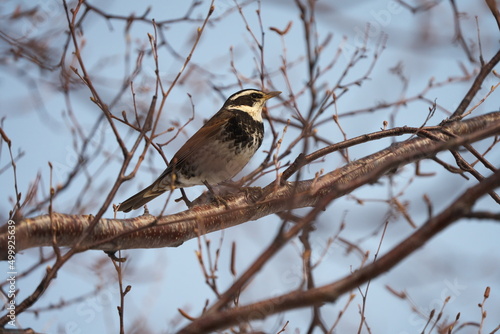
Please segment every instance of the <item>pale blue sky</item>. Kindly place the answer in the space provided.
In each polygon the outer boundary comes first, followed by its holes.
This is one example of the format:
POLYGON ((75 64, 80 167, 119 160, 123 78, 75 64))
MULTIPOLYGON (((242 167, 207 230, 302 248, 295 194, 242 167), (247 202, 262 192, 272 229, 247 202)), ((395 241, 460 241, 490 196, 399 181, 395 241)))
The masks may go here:
MULTIPOLYGON (((340 113, 372 106, 381 101, 395 101, 401 97, 401 83, 389 70, 401 61, 409 83, 406 97, 422 92, 432 76, 438 82, 463 75, 460 63, 473 70, 462 50, 453 43, 453 22, 448 2, 442 2, 430 13, 412 14, 389 1, 340 1, 331 5, 319 0, 317 22, 320 41, 331 31, 333 39, 324 53, 323 67, 333 58, 342 42, 345 50, 324 83, 332 84, 343 71, 351 51, 357 46, 366 22, 370 22, 375 32, 384 31, 387 35, 387 46, 368 81, 360 87, 353 87, 337 104, 340 113), (415 29, 421 24, 428 24, 428 29, 415 29)), ((497 323, 493 316, 500 313, 500 257, 498 250, 498 224, 462 222, 451 227, 390 272, 372 281, 367 304, 367 320, 373 333, 416 333, 423 329, 424 323, 413 315, 409 306, 388 292, 384 286, 407 291, 417 306, 425 311, 439 306, 443 295, 455 297, 446 308, 452 318, 460 311, 464 320, 480 320, 478 304, 487 285, 492 287, 485 330, 492 330, 497 323)), ((50 84, 58 72, 41 72, 29 64, 20 72, 16 64, 0 66, 0 116, 4 130, 12 140, 14 153, 24 150, 25 154, 17 163, 18 186, 23 194, 39 172, 42 178, 42 188, 46 192, 49 185, 49 161, 55 166, 54 183, 63 182, 75 160, 70 133, 66 125, 64 96, 50 84), (36 86, 26 85, 25 76, 32 78, 36 86), (36 98, 43 95, 43 104, 36 98)), ((128 251, 124 283, 133 285, 126 302, 126 329, 140 319, 154 334, 180 327, 169 322, 178 316, 177 307, 194 316, 198 316, 206 299, 215 299, 204 283, 196 257, 197 241, 192 240, 177 248, 128 251)), ((49 333, 116 332, 118 327, 117 305, 119 300, 116 276, 102 252, 90 251, 77 255, 67 263, 34 309, 80 296, 100 284, 106 284, 96 296, 57 311, 44 312, 37 318, 31 313, 21 315, 18 320, 22 326, 49 333), (103 268, 93 270, 101 260, 103 268)), ((192 114, 188 93, 192 95, 197 117, 185 130, 191 134, 223 104, 223 99, 210 88, 210 84, 231 85, 237 83, 229 65, 231 45, 236 56, 235 66, 242 75, 250 77, 255 71, 254 55, 248 46, 251 39, 238 13, 234 12, 207 28, 191 62, 215 73, 213 82, 189 77, 185 84, 176 86, 165 107, 163 130, 171 126, 170 121, 185 122, 192 114)), ((126 52, 122 23, 95 17, 86 22, 84 56, 94 81, 105 101, 112 99, 120 87, 125 66, 122 55, 126 52)), ((379 244, 379 236, 367 238, 384 221, 387 208, 382 203, 368 202, 361 207, 348 197, 333 203, 317 222, 317 230, 311 237, 319 257, 328 237, 335 234, 345 213, 348 225, 341 236, 360 243, 373 254, 379 244)), ((279 226, 279 218, 270 216, 225 231, 220 261, 219 283, 222 291, 234 281, 229 271, 231 241, 238 243, 237 270, 240 274, 272 240, 279 226)), ((290 20, 295 22, 285 40, 287 59, 294 60, 303 55, 302 29, 293 0, 262 2, 262 20, 266 35, 266 66, 269 71, 278 71, 283 53, 281 41, 268 27, 284 28, 290 20)), ((295 289, 301 276, 300 242, 286 246, 264 269, 240 299, 243 304, 295 289)), ((434 211, 438 212, 475 181, 465 182, 459 176, 441 173, 440 177, 417 180, 407 191, 406 198, 412 202, 409 211, 420 226, 427 216, 421 195, 426 192, 435 202, 434 211)), ((107 12, 121 15, 140 14, 150 5, 152 10, 148 17, 158 21, 183 16, 188 3, 170 1, 93 3, 107 12)), ((460 3, 461 10, 469 14, 463 25, 467 39, 476 39, 474 15, 479 15, 484 58, 488 60, 498 47, 498 34, 488 33, 496 27, 484 4, 460 3)), ((347 274, 360 264, 356 254, 345 255, 345 249, 334 244, 318 269, 317 284, 326 284, 347 274)), ((45 14, 37 24, 27 21, 15 28, 20 33, 55 31, 66 24, 59 1, 38 2, 45 14)), ((155 179, 165 166, 159 154, 151 152, 136 177, 121 188, 114 202, 119 202, 155 179)), ((380 129, 393 109, 341 119, 341 123, 349 138, 380 129)), ((96 187, 85 199, 101 203, 115 177, 119 162, 99 159, 88 166, 91 173, 102 169, 96 187)), ((255 324, 266 332, 277 332, 286 320, 290 321, 287 333, 306 332, 310 311, 299 310, 255 324)), ((83 87, 71 95, 71 104, 84 130, 90 128, 101 112, 89 99, 89 91, 83 87)), ((432 90, 425 97, 452 111, 470 86, 469 81, 432 90)), ((183 23, 171 26, 165 33, 169 42, 184 57, 190 48, 196 25, 183 23)), ((399 109, 395 126, 420 126, 426 118, 429 104, 417 101, 399 109)), ((139 108, 147 108, 153 93, 145 89, 154 81, 154 64, 148 56, 143 62, 144 72, 135 82, 139 108)), ((402 218, 390 225, 382 246, 382 254, 411 233, 412 229, 402 218)), ((12 170, 0 174, 1 194, 0 213, 5 221, 12 206, 8 199, 13 196, 12 170)), ((69 214, 86 178, 82 176, 54 204, 55 210, 69 214)), ((147 33, 153 33, 152 24, 134 23, 128 37, 132 51, 148 45, 147 33)), ((339 325, 338 333, 354 333, 359 323, 358 306, 362 302, 359 293, 339 325)), ((160 72, 165 83, 170 82, 182 63, 160 49, 160 72)), ((387 199, 387 181, 383 184, 363 187, 353 194, 364 199, 387 199)), ((42 268, 27 278, 19 280, 20 301, 33 291, 43 274, 42 268)), ((386 147, 390 140, 365 144, 351 150, 351 158, 358 158, 386 147)), ((289 71, 293 89, 301 88, 307 78, 304 63, 289 71)), ((305 170, 309 178, 322 168, 329 170, 343 163, 336 155, 305 170)), ((30 249, 17 256, 20 271, 37 261, 38 250, 30 249)), ((346 302, 344 296, 337 303, 326 306, 322 314, 330 325, 346 302)), ((414 175, 414 166, 407 166, 395 179, 397 191, 403 189, 414 175)), ((478 110, 478 114, 499 109, 499 95, 497 91, 478 110)), ((259 28, 255 13, 256 3, 244 8, 245 16, 255 33, 259 28)), ((333 141, 343 140, 339 130, 329 125, 319 129, 333 141)), ((113 110, 118 115, 122 110, 132 112, 128 91, 113 110)), ((117 147, 108 129, 103 128, 104 148, 112 153, 117 147)), ((215 1, 214 19, 233 5, 232 0, 215 1)), ((180 135, 164 152, 169 158, 187 137, 180 135)), ((282 77, 276 74, 272 82, 285 96, 289 93, 282 77)), ((11 161, 5 144, 0 155, 0 169, 11 161)), ((364 72, 370 63, 371 57, 350 73, 354 78, 364 72)), ((260 163, 265 153, 260 151, 244 171, 250 171, 260 163)), ((148 205, 153 213, 160 211, 166 195, 148 205)), ((498 80, 490 77, 480 92, 481 99, 498 80)), ((292 110, 281 107, 273 110, 277 115, 293 118, 292 110)), ((194 16, 202 18, 209 6, 205 0, 196 10, 194 16)), ((422 166, 431 172, 443 172, 435 163, 425 162, 422 166)), ((18 2, 0 4, 0 12, 9 13, 18 2)), ((439 110, 428 125, 438 124, 446 115, 439 110)), ((136 136, 120 126, 130 146, 136 136)), ((257 181, 259 185, 267 184, 275 176, 271 173, 257 181)), ((170 203, 169 212, 184 210, 184 205, 170 203)), ((192 198, 205 189, 196 186, 188 191, 192 198)), ((485 208, 495 208, 492 200, 486 199, 479 203, 485 208)), ((63 33, 52 48, 62 47, 66 37, 63 33)), ((207 236, 218 246, 221 232, 207 236)), ((490 156, 490 161, 499 167, 500 157, 490 156)), ((367 45, 373 50, 377 39, 373 36, 367 45)), ((309 101, 305 98, 297 102, 304 109, 309 101)), ((293 131, 284 136, 284 143, 293 138, 293 131)), ((291 160, 301 151, 298 147, 291 160)), ((269 133, 263 146, 270 141, 269 133)), ((138 211, 126 216, 140 215, 138 211)))

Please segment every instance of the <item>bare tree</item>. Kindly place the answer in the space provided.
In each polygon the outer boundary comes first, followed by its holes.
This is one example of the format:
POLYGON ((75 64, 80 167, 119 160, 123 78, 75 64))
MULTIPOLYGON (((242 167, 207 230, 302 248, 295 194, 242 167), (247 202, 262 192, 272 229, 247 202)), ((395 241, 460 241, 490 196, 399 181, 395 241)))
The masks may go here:
MULTIPOLYGON (((29 89, 29 103, 2 97, 6 112, 1 121, 1 174, 6 202, 1 207, 6 224, 0 227, 0 248, 8 280, 2 284, 5 306, 0 321, 5 331, 31 331, 22 319, 31 313, 43 319, 51 310, 65 311, 102 292, 106 282, 114 279, 119 293, 107 309, 118 310, 112 331, 202 333, 217 331, 244 333, 322 332, 353 331, 370 333, 376 320, 368 314, 385 302, 371 295, 371 283, 406 261, 448 227, 462 221, 499 221, 499 161, 500 112, 492 110, 500 83, 496 70, 500 57, 498 45, 499 10, 495 0, 476 5, 477 17, 466 16, 458 3, 427 1, 416 7, 404 1, 377 2, 375 9, 364 9, 369 15, 348 16, 360 8, 306 0, 283 3, 194 1, 189 4, 168 4, 169 14, 150 6, 139 14, 119 14, 115 9, 81 0, 35 6, 13 4, 0 27, 2 70, 10 77, 18 76, 29 89), (207 191, 191 202, 171 191, 132 219, 117 214, 112 207, 163 171, 174 151, 233 91, 249 87, 284 91, 278 103, 270 103, 266 112, 266 141, 240 180, 215 187, 225 206, 207 191), (189 311, 182 300, 161 300, 179 309, 179 315, 163 314, 163 320, 172 319, 168 326, 153 329, 153 322, 126 312, 136 286, 127 283, 138 269, 131 249, 177 247, 194 238, 197 250, 192 260, 199 264, 203 277, 192 284, 206 285, 213 297, 199 296, 198 311, 189 311), (90 291, 39 306, 49 287, 61 284, 58 275, 92 250, 104 250, 107 254, 93 252, 93 269, 84 273, 90 277, 97 271, 102 282, 90 291), (299 267, 291 284, 280 285, 278 294, 258 281, 262 271, 288 248, 299 267), (397 44, 424 58, 434 51, 455 53, 457 66, 432 73, 393 55, 397 44), (238 225, 251 225, 255 221, 266 222, 266 235, 251 252, 238 241, 226 242, 223 230, 238 225), (40 149, 37 142, 61 133, 51 151, 68 151, 64 163, 52 159, 32 177, 25 166, 33 163, 25 156, 40 149), (10 122, 14 111, 25 113, 30 127, 18 128, 10 122), (453 36, 440 31, 437 24, 446 13, 446 23, 453 23, 453 36), (297 324, 290 311, 305 308, 303 327, 297 324), (333 275, 330 268, 340 260, 349 263, 333 275), (353 28, 352 36, 335 35, 332 31, 353 28), (273 7, 278 6, 283 17, 267 17, 273 7), (398 27, 402 14, 415 22, 398 27), (260 298, 252 299, 249 291, 257 284, 260 298), (363 226, 364 232, 352 235, 351 226, 363 226), (426 84, 417 88, 408 72, 417 73, 416 82, 426 84), (53 95, 62 101, 54 110, 53 95), (390 52, 388 64, 380 60, 390 52), (220 269, 225 260, 228 270, 220 269)), ((394 304, 409 305, 423 323, 415 332, 455 333, 466 327, 493 332, 486 309, 491 287, 469 304, 480 305, 477 320, 462 319, 444 311, 452 296, 446 295, 429 313, 414 306, 403 282, 385 287, 394 304)), ((183 289, 184 275, 179 267, 176 285, 170 289, 183 289)), ((191 189, 187 196, 198 196, 203 190, 191 189)), ((82 329, 66 325, 60 332, 82 329)), ((147 277, 161 270, 148 267, 147 277)), ((494 263, 499 254, 492 254, 487 263, 494 263)), ((429 271, 417 267, 415 275, 429 271)))

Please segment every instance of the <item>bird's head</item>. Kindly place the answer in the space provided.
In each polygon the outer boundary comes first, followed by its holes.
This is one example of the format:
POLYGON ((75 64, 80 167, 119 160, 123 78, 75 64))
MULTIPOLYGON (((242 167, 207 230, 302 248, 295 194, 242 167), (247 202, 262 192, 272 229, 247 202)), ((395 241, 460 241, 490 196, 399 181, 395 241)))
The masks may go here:
POLYGON ((261 115, 262 109, 266 101, 277 96, 282 92, 278 91, 274 91, 266 93, 262 91, 254 89, 246 89, 235 93, 228 98, 223 107, 228 110, 234 109, 235 110, 240 110, 246 112, 254 119, 258 121, 262 121, 262 117, 261 115))

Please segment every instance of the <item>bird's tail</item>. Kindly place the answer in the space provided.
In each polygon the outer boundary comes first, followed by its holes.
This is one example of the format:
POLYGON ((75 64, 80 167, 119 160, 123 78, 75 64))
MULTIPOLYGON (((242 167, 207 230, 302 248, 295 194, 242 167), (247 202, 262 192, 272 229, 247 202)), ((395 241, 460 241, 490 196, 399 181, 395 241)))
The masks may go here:
POLYGON ((117 211, 129 212, 129 211, 137 209, 143 206, 150 201, 165 192, 166 190, 165 188, 157 186, 157 180, 155 182, 146 188, 119 204, 117 211))

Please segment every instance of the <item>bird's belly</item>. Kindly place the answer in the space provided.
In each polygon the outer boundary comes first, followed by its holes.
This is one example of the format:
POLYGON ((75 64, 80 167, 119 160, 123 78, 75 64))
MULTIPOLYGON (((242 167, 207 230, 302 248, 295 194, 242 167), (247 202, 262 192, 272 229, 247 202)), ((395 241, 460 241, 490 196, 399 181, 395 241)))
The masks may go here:
POLYGON ((178 180, 181 186, 187 187, 201 184, 205 181, 212 185, 217 184, 232 178, 242 170, 249 161, 259 147, 257 139, 255 142, 243 144, 232 141, 216 141, 209 145, 205 145, 202 150, 199 150, 197 155, 192 157, 184 164, 182 173, 178 173, 178 180))

